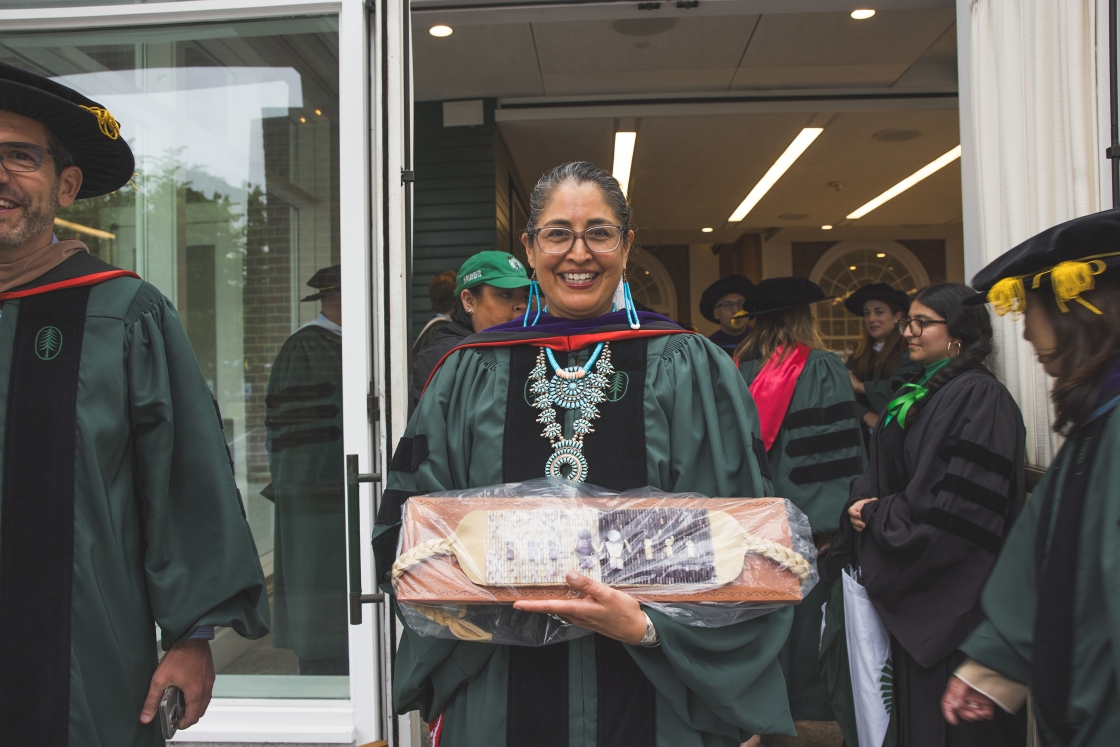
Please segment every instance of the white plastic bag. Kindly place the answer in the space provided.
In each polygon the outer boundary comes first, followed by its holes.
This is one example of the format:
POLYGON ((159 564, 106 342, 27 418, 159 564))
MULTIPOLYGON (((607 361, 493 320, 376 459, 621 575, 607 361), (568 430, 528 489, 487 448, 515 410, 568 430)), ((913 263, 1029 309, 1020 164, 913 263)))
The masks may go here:
POLYGON ((893 680, 890 638, 864 588, 859 581, 851 576, 848 569, 844 569, 842 577, 846 635, 859 747, 882 747, 889 723, 893 699, 893 680))

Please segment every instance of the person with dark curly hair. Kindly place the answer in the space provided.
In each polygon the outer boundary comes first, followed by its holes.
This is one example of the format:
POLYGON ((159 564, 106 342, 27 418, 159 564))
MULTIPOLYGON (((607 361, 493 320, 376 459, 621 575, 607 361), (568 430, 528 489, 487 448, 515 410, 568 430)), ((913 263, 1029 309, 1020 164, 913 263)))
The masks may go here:
POLYGON ((834 574, 847 565, 858 569, 864 587, 890 637, 893 674, 892 726, 896 747, 989 747, 1000 744, 1019 725, 1015 722, 951 725, 942 718, 939 699, 952 673, 966 657, 958 648, 983 617, 978 597, 1006 537, 1024 502, 1023 468, 1025 433, 1021 412, 1008 390, 985 366, 993 351, 991 320, 986 308, 963 305, 975 292, 964 285, 945 283, 919 289, 900 325, 912 359, 925 367, 919 381, 905 385, 885 409, 873 434, 869 468, 853 482, 830 560, 834 574))
POLYGON ((1120 636, 1120 588, 1115 577, 1120 550, 1120 502, 1117 498, 1120 421, 1115 413, 1120 391, 1120 210, 1109 210, 1057 225, 1017 246, 983 269, 972 282, 998 313, 1023 314, 1023 337, 1032 345, 1045 372, 1053 379, 1054 429, 1066 438, 1009 536, 980 599, 985 618, 959 648, 969 657, 950 681, 941 704, 948 722, 976 724, 1021 709, 1030 691, 1033 715, 1042 746, 1099 747, 1116 744, 1120 726, 1120 695, 1118 691, 1120 636))

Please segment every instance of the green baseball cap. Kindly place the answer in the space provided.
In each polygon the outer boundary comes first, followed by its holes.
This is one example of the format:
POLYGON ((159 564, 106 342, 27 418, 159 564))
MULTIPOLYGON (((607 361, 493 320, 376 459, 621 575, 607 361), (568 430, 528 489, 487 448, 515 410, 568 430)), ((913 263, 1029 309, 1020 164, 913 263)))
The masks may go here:
POLYGON ((467 258, 458 272, 455 293, 456 297, 465 289, 484 283, 501 288, 516 288, 528 286, 531 282, 522 263, 509 253, 498 251, 484 251, 467 258))

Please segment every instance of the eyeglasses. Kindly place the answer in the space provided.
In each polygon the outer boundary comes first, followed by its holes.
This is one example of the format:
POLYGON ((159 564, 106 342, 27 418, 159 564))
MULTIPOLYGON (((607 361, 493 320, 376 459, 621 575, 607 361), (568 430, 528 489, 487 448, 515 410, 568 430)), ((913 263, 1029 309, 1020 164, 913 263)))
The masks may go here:
POLYGON ((741 310, 745 307, 745 301, 728 300, 715 304, 714 308, 722 310, 732 310, 736 311, 741 310))
POLYGON ((900 334, 905 334, 908 328, 913 337, 920 338, 923 333, 925 328, 932 325, 943 324, 947 325, 947 320, 904 319, 899 321, 898 327, 900 334))
POLYGON ((10 172, 35 172, 40 168, 44 155, 54 156, 53 152, 42 146, 29 143, 6 142, 0 144, 0 165, 10 172))
POLYGON ((626 228, 623 226, 607 225, 590 226, 580 233, 565 227, 551 226, 529 229, 527 233, 531 239, 535 238, 538 248, 549 254, 564 254, 572 249, 577 238, 582 238, 589 251, 596 253, 610 253, 617 249, 621 243, 626 228))

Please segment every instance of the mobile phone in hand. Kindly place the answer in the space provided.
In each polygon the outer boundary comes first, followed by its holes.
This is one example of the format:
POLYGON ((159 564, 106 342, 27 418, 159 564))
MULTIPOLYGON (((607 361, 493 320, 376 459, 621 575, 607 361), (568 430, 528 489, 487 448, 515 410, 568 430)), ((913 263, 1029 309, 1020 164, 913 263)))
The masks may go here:
POLYGON ((185 711, 185 699, 182 692, 178 687, 171 685, 165 689, 160 699, 158 711, 163 735, 165 739, 172 739, 179 727, 180 721, 185 711))

